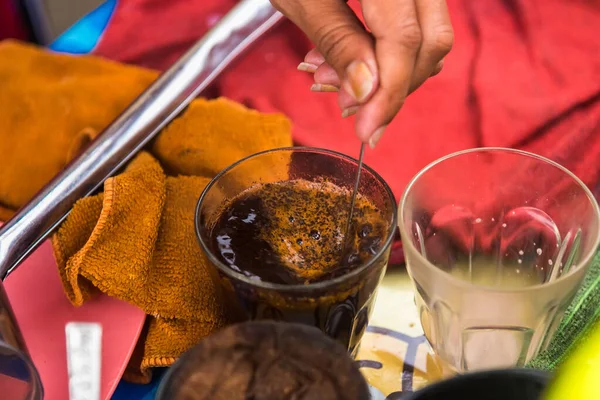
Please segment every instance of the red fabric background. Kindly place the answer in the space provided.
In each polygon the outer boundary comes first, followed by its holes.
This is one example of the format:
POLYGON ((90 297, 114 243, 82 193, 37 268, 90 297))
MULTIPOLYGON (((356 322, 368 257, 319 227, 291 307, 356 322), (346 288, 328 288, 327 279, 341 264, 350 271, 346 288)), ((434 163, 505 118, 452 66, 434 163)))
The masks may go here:
POLYGON ((9 38, 23 40, 29 39, 29 35, 24 23, 23 17, 16 6, 16 0, 0 0, 0 40, 9 38))
MULTIPOLYGON (((377 148, 366 153, 366 161, 386 179, 398 197, 412 176, 431 161, 454 151, 481 146, 514 147, 539 153, 565 165, 594 188, 600 179, 600 78, 600 2, 587 0, 448 0, 455 32, 455 47, 446 59, 444 70, 409 97, 404 108, 389 127, 377 148)), ((280 111, 293 119, 295 141, 300 144, 333 149, 356 156, 360 145, 353 135, 353 120, 342 120, 334 95, 310 92, 311 76, 295 69, 311 46, 301 32, 289 23, 285 23, 262 40, 221 78, 210 95, 223 95, 265 112, 280 111)), ((121 0, 95 53, 109 58, 153 68, 165 69, 236 3, 231 0, 170 0, 121 0)))

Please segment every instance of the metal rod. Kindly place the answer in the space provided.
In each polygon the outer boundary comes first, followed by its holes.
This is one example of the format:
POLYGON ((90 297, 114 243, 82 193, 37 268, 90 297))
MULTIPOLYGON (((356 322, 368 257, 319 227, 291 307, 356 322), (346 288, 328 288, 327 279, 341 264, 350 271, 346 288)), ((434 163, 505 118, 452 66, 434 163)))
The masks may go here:
POLYGON ((363 165, 363 161, 365 150, 365 145, 363 142, 361 145, 356 174, 355 177, 353 190, 351 194, 346 227, 344 234, 343 245, 341 255, 343 264, 345 258, 352 249, 350 246, 352 245, 354 232, 351 231, 352 226, 352 222, 356 200, 359 189, 361 174, 363 165))
POLYGON ((365 150, 365 143, 362 143, 361 145, 356 175, 353 190, 351 196, 348 218, 346 229, 346 236, 348 236, 350 229, 352 221, 355 205, 357 194, 358 194, 361 175, 363 165, 363 161, 365 150))
POLYGON ((2 280, 62 222, 77 200, 90 194, 126 163, 168 123, 175 117, 203 90, 214 81, 221 72, 248 47, 284 17, 270 5, 269 0, 243 0, 234 8, 203 38, 196 43, 188 52, 163 74, 141 95, 107 128, 98 136, 84 152, 71 163, 0 229, 0 276, 2 280))

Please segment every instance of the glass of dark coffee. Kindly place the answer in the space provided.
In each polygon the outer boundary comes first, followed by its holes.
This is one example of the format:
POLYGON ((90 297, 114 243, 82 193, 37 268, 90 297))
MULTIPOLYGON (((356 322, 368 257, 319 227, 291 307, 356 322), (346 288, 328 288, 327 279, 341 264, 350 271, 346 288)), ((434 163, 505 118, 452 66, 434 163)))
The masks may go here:
POLYGON ((335 152, 311 148, 294 147, 265 151, 245 158, 222 171, 207 186, 201 196, 196 211, 196 228, 198 239, 211 265, 214 280, 232 321, 268 319, 314 325, 344 345, 354 355, 368 323, 375 300, 377 288, 385 272, 397 222, 396 202, 392 191, 381 177, 366 165, 363 169, 352 220, 348 225, 351 196, 358 166, 356 159, 335 152))

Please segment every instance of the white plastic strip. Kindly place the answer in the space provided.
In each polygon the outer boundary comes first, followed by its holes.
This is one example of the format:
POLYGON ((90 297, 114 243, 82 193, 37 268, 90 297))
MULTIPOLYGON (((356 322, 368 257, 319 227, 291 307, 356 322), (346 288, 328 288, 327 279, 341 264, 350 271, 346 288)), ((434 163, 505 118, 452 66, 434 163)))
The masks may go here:
POLYGON ((101 356, 102 328, 100 324, 94 323, 78 323, 72 322, 67 324, 65 330, 66 336, 67 359, 69 379, 69 388, 70 400, 100 400, 101 356))

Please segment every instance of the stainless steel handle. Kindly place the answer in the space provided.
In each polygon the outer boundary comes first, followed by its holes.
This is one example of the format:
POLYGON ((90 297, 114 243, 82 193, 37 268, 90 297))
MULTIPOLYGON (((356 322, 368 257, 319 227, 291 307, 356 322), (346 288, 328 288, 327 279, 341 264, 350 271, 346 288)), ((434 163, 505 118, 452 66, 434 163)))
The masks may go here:
POLYGON ((71 163, 0 229, 0 278, 3 279, 61 223, 77 200, 90 194, 127 162, 152 138, 190 103, 192 99, 213 82, 218 75, 251 44, 283 18, 270 4, 268 0, 243 0, 224 17, 215 27, 168 70, 164 73, 141 95, 107 128, 91 143, 87 150, 71 163))

